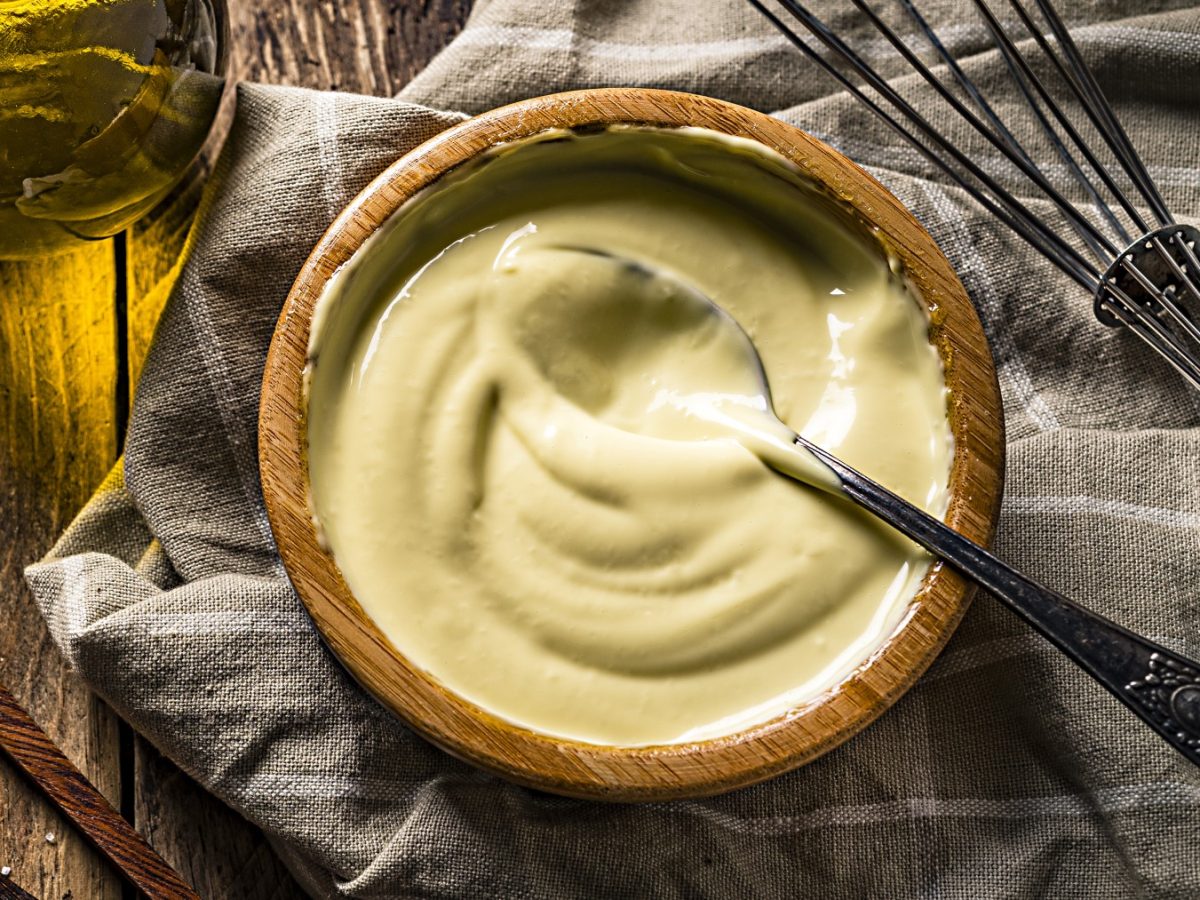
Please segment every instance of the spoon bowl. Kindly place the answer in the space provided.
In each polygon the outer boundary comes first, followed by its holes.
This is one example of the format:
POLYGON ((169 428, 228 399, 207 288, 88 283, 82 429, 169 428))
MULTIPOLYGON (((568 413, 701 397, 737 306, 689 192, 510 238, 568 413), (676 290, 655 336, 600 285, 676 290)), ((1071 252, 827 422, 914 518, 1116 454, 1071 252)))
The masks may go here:
POLYGON ((683 278, 641 262, 584 247, 551 247, 523 254, 511 263, 505 274, 524 274, 518 298, 511 297, 502 280, 493 288, 492 305, 505 311, 506 323, 523 351, 558 393, 603 420, 634 433, 700 439, 722 436, 719 424, 739 405, 766 411, 770 403, 765 370, 749 337, 733 317, 683 278), (530 256, 556 258, 533 292, 526 290, 531 275, 521 272, 530 256), (571 353, 562 354, 560 345, 564 334, 571 353))
MULTIPOLYGON (((534 253, 557 255, 561 264, 544 269, 552 274, 532 292, 524 291, 514 300, 501 286, 492 294, 492 304, 505 312, 508 327, 517 334, 517 343, 558 393, 603 420, 631 432, 672 439, 707 440, 733 437, 775 469, 812 486, 835 491, 839 485, 831 470, 797 445, 798 437, 775 414, 766 370, 754 342, 735 318, 686 279, 646 263, 589 247, 552 247, 534 253), (571 351, 565 355, 551 337, 565 334, 571 351)), ((519 258, 507 263, 505 275, 518 273, 525 261, 519 258)))

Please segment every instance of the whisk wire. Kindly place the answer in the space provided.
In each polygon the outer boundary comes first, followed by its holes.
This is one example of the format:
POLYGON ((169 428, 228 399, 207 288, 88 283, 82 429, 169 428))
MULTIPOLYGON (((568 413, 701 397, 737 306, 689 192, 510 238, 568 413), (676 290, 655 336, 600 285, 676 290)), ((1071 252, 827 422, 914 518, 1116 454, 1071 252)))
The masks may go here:
POLYGON ((1128 260, 1123 260, 1123 266, 1153 299, 1156 305, 1154 308, 1161 310, 1162 314, 1161 318, 1168 318, 1195 339, 1200 340, 1200 331, 1174 302, 1173 296, 1175 292, 1169 288, 1164 290, 1159 288, 1152 280, 1128 260))
POLYGON ((855 54, 818 18, 794 0, 780 0, 780 4, 823 44, 834 53, 929 140, 984 185, 986 192, 965 177, 945 158, 911 132, 830 62, 795 33, 760 0, 748 0, 800 50, 828 73, 924 156, 945 172, 956 184, 1077 282, 1091 289, 1100 272, 1073 247, 1065 241, 942 135, 892 88, 874 69, 855 54))
MULTIPOLYGON (((1039 93, 1075 146, 1139 231, 1143 234, 1150 229, 1140 212, 1097 157, 1087 142, 1046 88, 1044 82, 1038 79, 1039 93)), ((1055 70, 1087 113, 1090 101, 1084 94, 1078 80, 1062 63, 1019 0, 1009 0, 1009 4, 1025 29, 1052 64, 1055 70)), ((1116 223, 1117 234, 1127 244, 1132 241, 1132 237, 1114 216, 1108 204, 1101 200, 1112 222, 1116 223)), ((993 34, 993 39, 1008 39, 1002 28, 997 27, 993 34)), ((1103 134, 1103 128, 1098 119, 1089 113, 1089 121, 1103 134)), ((977 6, 982 6, 981 0, 975 0, 977 6)), ((1137 181, 1131 176, 1131 180, 1137 188, 1137 181)))
POLYGON ((1024 152, 1019 143, 965 72, 928 22, 915 6, 911 0, 900 0, 900 5, 912 20, 936 54, 963 90, 970 98, 995 131, 999 135, 1018 152, 1024 152))
MULTIPOLYGON (((1176 231, 1170 239, 1180 250, 1185 259, 1185 264, 1190 272, 1200 274, 1200 261, 1194 251, 1194 246, 1187 241, 1182 231, 1176 231)), ((1188 279, 1189 290, 1194 298, 1200 301, 1200 292, 1193 281, 1188 279)))
MULTIPOLYGON (((1179 291, 1189 293, 1195 298, 1200 299, 1200 290, 1192 279, 1187 269, 1180 265, 1159 237, 1154 237, 1151 241, 1154 249, 1172 274, 1179 282, 1179 291)), ((1189 320, 1189 326, 1195 330, 1196 325, 1189 320)), ((1196 329, 1196 336, 1200 341, 1200 329, 1196 329)), ((1176 243, 1173 235, 1170 242, 1176 243)))
POLYGON ((1195 284, 1185 269, 1176 261, 1163 244, 1160 237, 1152 236, 1149 243, 1167 267, 1168 271, 1179 281, 1179 285, 1171 285, 1164 289, 1159 287, 1156 282, 1136 266, 1131 256, 1127 255, 1121 258, 1121 265, 1155 300, 1176 325, 1196 341, 1200 343, 1200 329, 1193 320, 1180 306, 1175 303, 1174 298, 1184 292, 1191 293, 1193 297, 1200 297, 1195 284))
POLYGON ((1029 158, 1025 152, 1015 152, 989 128, 946 87, 894 31, 867 5, 866 0, 851 0, 854 6, 859 9, 923 80, 927 82, 951 108, 1016 166, 1047 196, 1074 227, 1088 234, 1110 252, 1114 256, 1118 251, 1050 182, 1043 172, 1029 158))
MULTIPOLYGON (((1048 0, 1034 0, 1068 62, 1070 74, 1067 79, 1075 88, 1084 108, 1102 136, 1142 195, 1161 225, 1168 225, 1174 222, 1154 182, 1124 129, 1121 125, 1090 70, 1084 61, 1064 22, 1048 0)), ((1043 37, 1040 43, 1051 60, 1058 64, 1058 58, 1043 37)))
POLYGON ((1200 329, 1184 301, 1200 304, 1200 262, 1195 251, 1200 229, 1174 223, 1158 189, 1050 0, 1032 0, 1050 33, 1048 37, 1021 0, 1007 0, 1021 24, 1066 87, 1068 100, 1076 103, 1102 140, 1098 146, 1086 139, 1050 86, 984 0, 972 0, 999 55, 1040 132, 1083 193, 1083 208, 1068 200, 954 57, 912 0, 897 0, 950 75, 939 77, 865 0, 850 1, 944 103, 1001 154, 1046 198, 1096 261, 1091 260, 938 129, 841 38, 799 0, 775 0, 776 5, 817 40, 814 46, 760 0, 747 0, 795 46, 963 190, 1092 295, 1095 314, 1106 325, 1124 325, 1200 389, 1200 329), (1127 191, 1116 181, 1119 170, 1161 226, 1154 231, 1127 191), (1133 241, 1114 204, 1143 236, 1133 241), (1118 166, 1111 170, 1096 154, 1103 146, 1118 166), (842 67, 866 84, 858 84, 842 67))
POLYGON ((1136 302, 1120 287, 1109 285, 1107 291, 1118 303, 1106 303, 1106 308, 1117 320, 1145 342, 1195 387, 1200 388, 1200 366, 1187 348, 1167 326, 1143 304, 1136 302))
MULTIPOLYGON (((1141 219, 1137 211, 1097 159, 1061 107, 1054 100, 1044 81, 1034 70, 1013 39, 1008 36, 998 20, 983 0, 973 1, 1013 80, 1044 133, 1066 165, 1068 170, 1124 246, 1133 239, 1070 150, 1066 142, 1050 122, 1042 108, 1043 104, 1066 136, 1083 156, 1086 162, 1135 222, 1141 219)), ((1099 259, 1104 257, 1093 240, 1090 245, 1099 259)), ((1108 245, 1110 256, 1117 251, 1108 245)), ((1019 7, 1015 0, 1009 0, 1012 5, 1019 7)))
MULTIPOLYGON (((900 4, 957 83, 971 100, 996 135, 1031 165, 1036 163, 988 102, 980 90, 965 72, 911 0, 900 0, 900 4)), ((1127 244, 1131 239, 1091 181, 1063 144, 1030 95, 1028 88, 1017 71, 1008 51, 1001 47, 1006 64, 1020 88, 1028 104, 1033 108, 1047 135, 1072 174, 1096 207, 1127 244)), ((1103 254, 1099 244, 1088 231, 1072 224, 1076 231, 1089 247, 1098 260, 1103 260, 1103 254)), ((1077 134, 1071 134, 1078 144, 1080 140, 1077 134)), ((1060 110, 1054 109, 1055 115, 1061 118, 1060 110)), ((1086 143, 1080 147, 1087 154, 1086 143)), ((1021 59, 1013 47, 1012 53, 1021 59)), ((1098 166, 1092 161, 1093 169, 1098 166)), ((1069 122, 1064 123, 1069 129, 1069 122)))

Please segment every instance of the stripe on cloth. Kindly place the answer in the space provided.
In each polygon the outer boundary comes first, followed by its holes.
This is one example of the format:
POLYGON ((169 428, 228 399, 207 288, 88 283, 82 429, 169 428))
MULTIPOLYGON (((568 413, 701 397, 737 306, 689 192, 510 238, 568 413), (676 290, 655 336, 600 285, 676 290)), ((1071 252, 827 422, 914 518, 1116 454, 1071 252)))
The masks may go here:
POLYGON ((1079 495, 1060 496, 1025 495, 1021 496, 1006 496, 1003 502, 1003 512, 1018 515, 1096 515, 1111 518, 1132 520, 1156 526, 1187 529, 1200 528, 1200 513, 1150 506, 1115 500, 1079 495))
POLYGON ((1102 789, 1089 794, 1070 794, 997 800, 985 798, 910 798, 880 803, 822 808, 797 816, 759 817, 742 817, 693 801, 652 805, 661 812, 678 812, 705 820, 721 828, 738 833, 765 836, 790 834, 815 829, 864 826, 924 819, 1019 820, 1050 816, 1087 817, 1099 812, 1107 814, 1148 809, 1187 807, 1200 804, 1200 787, 1177 782, 1153 782, 1102 789))

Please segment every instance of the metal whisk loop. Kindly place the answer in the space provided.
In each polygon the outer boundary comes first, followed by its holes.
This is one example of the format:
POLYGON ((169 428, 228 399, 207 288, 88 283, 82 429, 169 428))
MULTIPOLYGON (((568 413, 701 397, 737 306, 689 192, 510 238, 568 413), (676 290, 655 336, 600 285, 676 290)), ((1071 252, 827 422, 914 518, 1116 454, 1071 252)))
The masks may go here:
POLYGON ((1186 337, 1200 345, 1200 331, 1193 314, 1183 304, 1189 296, 1193 310, 1200 299, 1197 274, 1200 270, 1195 250, 1200 231, 1191 225, 1172 224, 1149 233, 1127 247, 1104 274, 1096 290, 1094 308, 1097 318, 1107 326, 1125 325, 1146 339, 1145 332, 1155 335, 1146 341, 1196 387, 1200 388, 1200 368, 1193 350, 1181 338, 1186 337))
POLYGON ((1200 389, 1200 331, 1194 316, 1200 309, 1200 262, 1196 254, 1197 229, 1175 223, 1157 188, 1050 0, 1006 0, 1023 33, 1012 35, 984 0, 972 0, 1034 124, 1033 132, 1045 140, 1085 200, 1080 205, 1067 198, 1034 155, 1015 135, 1021 131, 1003 120, 916 7, 916 0, 893 0, 929 47, 949 78, 930 68, 866 0, 849 0, 934 92, 935 97, 996 148, 1061 216, 1070 229, 1062 234, 947 138, 851 46, 798 0, 748 0, 806 55, 984 207, 1094 296, 1094 314, 1107 325, 1122 325, 1154 349, 1192 384, 1200 389), (800 25, 825 48, 824 54, 793 30, 784 17, 800 25), (1071 104, 1084 115, 1072 117, 1065 103, 1071 104), (1107 166, 1100 157, 1109 155, 1116 166, 1107 166))

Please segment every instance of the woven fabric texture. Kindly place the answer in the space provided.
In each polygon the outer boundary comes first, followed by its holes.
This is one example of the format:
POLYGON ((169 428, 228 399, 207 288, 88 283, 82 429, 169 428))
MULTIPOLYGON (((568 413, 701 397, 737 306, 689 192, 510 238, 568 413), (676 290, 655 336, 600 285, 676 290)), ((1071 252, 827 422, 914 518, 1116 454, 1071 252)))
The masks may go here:
MULTIPOLYGON (((161 321, 135 400, 125 461, 29 580, 61 651, 92 687, 186 772, 262 828, 314 897, 740 897, 927 898, 1200 896, 1200 774, 994 601, 981 596, 943 654, 915 688, 864 734, 802 770, 717 799, 645 805, 604 805, 540 795, 471 770, 418 739, 350 681, 318 640, 282 569, 263 510, 256 465, 256 412, 265 353, 277 315, 302 262, 328 223, 368 181, 404 152, 470 113, 528 96, 591 85, 645 85, 702 92, 780 114, 864 164, 916 213, 955 265, 982 315, 997 361, 1007 413, 1009 468, 998 553, 1033 576, 1189 656, 1200 656, 1200 399, 1130 336, 1096 324, 1086 295, 972 203, 810 65, 741 0, 491 0, 479 3, 464 33, 395 100, 242 84, 235 124, 195 223, 181 277, 161 321)), ((1076 39, 1178 216, 1194 223, 1200 213, 1200 113, 1193 84, 1200 67, 1200 13, 1177 2, 1062 3, 1076 39)), ((970 5, 944 0, 921 5, 954 52, 1005 107, 1020 102, 970 5)), ((813 3, 903 89, 920 99, 924 89, 847 2, 813 3)), ((1009 180, 996 152, 942 115, 937 121, 986 168, 1009 180)), ((1065 171, 1048 168, 1070 190, 1065 171)))

